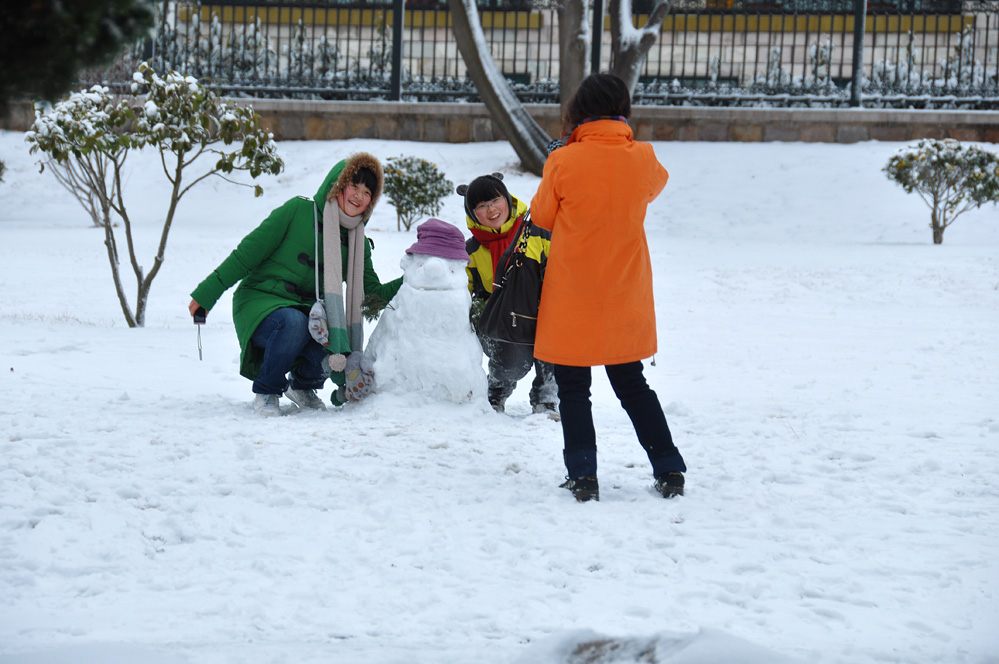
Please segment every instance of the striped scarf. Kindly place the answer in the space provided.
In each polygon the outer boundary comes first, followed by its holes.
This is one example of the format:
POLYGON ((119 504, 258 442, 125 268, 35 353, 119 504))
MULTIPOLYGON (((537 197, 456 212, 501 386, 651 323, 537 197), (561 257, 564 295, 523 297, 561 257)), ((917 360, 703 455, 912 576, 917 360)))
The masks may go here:
POLYGON ((342 212, 335 198, 326 202, 323 212, 323 300, 326 308, 329 331, 329 350, 333 353, 346 353, 363 350, 363 318, 362 313, 364 257, 364 214, 351 217, 342 212), (340 228, 348 229, 348 252, 346 282, 346 294, 343 288, 343 273, 340 228))

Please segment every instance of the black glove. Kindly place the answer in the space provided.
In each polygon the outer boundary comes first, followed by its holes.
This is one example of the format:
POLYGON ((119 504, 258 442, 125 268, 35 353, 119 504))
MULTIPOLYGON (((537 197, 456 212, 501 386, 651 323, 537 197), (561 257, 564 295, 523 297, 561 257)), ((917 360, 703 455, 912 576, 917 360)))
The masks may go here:
POLYGON ((555 150, 564 146, 565 144, 561 138, 557 138, 559 139, 552 140, 549 144, 546 152, 550 155, 555 150))

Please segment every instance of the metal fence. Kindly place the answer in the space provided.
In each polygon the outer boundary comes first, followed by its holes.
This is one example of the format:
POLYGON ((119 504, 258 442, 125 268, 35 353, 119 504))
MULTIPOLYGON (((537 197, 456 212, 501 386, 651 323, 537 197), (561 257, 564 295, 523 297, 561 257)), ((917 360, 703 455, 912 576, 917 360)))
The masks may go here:
MULTIPOLYGON (((999 0, 868 0, 866 14, 856 14, 856 0, 676 0, 640 73, 636 104, 759 106, 848 106, 856 71, 862 71, 863 106, 999 109, 999 0)), ((286 98, 374 100, 392 98, 392 53, 401 53, 398 96, 413 100, 479 100, 452 36, 450 14, 440 0, 409 0, 403 13, 402 31, 393 31, 396 13, 388 2, 318 0, 217 0, 210 2, 163 0, 161 27, 150 54, 158 70, 174 69, 214 84, 227 93, 286 98)), ((558 95, 558 13, 554 8, 533 5, 531 0, 481 0, 480 19, 492 55, 522 102, 556 102, 558 95)), ((593 61, 606 71, 611 63, 609 19, 605 17, 601 39, 594 44, 593 61)), ((635 11, 647 11, 652 0, 634 0, 635 11)), ((648 15, 635 13, 635 26, 644 26, 648 15)))

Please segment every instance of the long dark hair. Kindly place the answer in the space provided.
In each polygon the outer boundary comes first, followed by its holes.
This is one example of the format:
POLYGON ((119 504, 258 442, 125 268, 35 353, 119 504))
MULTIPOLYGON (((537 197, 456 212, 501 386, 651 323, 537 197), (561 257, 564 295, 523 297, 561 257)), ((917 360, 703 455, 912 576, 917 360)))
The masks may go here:
POLYGON ((588 118, 603 116, 617 116, 630 117, 631 109, 630 91, 622 79, 612 74, 596 73, 585 78, 567 105, 563 117, 563 131, 566 137, 582 122, 588 118))

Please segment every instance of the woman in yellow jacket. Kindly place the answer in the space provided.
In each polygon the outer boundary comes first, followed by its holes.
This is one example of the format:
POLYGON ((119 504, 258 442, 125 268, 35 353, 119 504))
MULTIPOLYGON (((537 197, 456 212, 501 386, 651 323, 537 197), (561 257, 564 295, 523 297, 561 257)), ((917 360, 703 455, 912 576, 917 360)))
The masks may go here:
MULTIPOLYGON (((457 187, 457 193, 463 197, 468 227, 473 236, 466 241, 466 250, 469 256, 467 270, 473 305, 480 311, 492 293, 495 275, 504 253, 517 236, 528 212, 526 204, 512 196, 503 182, 501 172, 476 177, 471 183, 457 187)), ((543 414, 558 421, 557 394, 552 364, 534 359, 533 346, 516 344, 486 337, 480 334, 478 339, 488 359, 488 401, 497 412, 505 412, 505 403, 516 387, 517 382, 526 376, 533 366, 536 374, 529 394, 530 404, 534 413, 543 414)), ((548 253, 550 232, 529 226, 525 254, 544 268, 548 253)))
POLYGON ((563 119, 564 131, 571 132, 564 146, 549 155, 538 190, 531 203, 534 224, 553 232, 542 293, 534 357, 554 363, 564 440, 564 457, 568 477, 562 487, 569 489, 580 502, 599 498, 595 433, 590 400, 591 366, 604 366, 612 387, 631 420, 652 465, 656 491, 667 498, 683 494, 685 463, 673 440, 658 398, 645 381, 641 361, 655 354, 657 347, 652 268, 644 228, 647 206, 661 193, 669 177, 650 145, 634 141, 627 119, 631 111, 630 94, 622 79, 605 73, 587 76, 567 106, 563 119))

